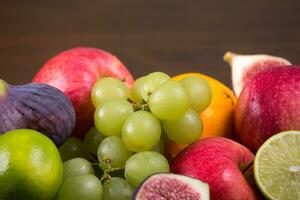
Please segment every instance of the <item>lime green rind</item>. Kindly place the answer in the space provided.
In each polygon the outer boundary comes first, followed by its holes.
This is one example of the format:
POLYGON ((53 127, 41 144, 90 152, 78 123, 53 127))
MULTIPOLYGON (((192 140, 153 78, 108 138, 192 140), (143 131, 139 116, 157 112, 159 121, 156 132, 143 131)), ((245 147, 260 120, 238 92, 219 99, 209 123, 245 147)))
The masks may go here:
POLYGON ((2 168, 2 173, 0 173, 0 199, 3 200, 10 199, 35 200, 50 200, 55 196, 62 182, 63 166, 57 149, 52 141, 41 133, 27 129, 20 129, 18 130, 10 131, 0 136, 0 157, 0 161, 8 161, 8 165, 6 169, 2 168), (3 156, 3 151, 9 152, 9 156, 5 158, 3 156))
POLYGON ((262 192, 267 198, 272 200, 281 199, 290 200, 299 199, 300 193, 299 189, 300 187, 300 170, 298 171, 298 167, 300 168, 300 131, 290 130, 292 131, 285 131, 277 134, 268 139, 260 148, 257 153, 254 162, 254 177, 256 182, 258 186, 262 192), (291 172, 291 166, 295 166, 295 172, 291 172), (273 166, 279 166, 276 168, 273 166), (281 194, 279 193, 281 190, 281 194))
POLYGON ((1 79, 0 80, 0 97, 4 95, 6 92, 8 86, 6 82, 1 79))

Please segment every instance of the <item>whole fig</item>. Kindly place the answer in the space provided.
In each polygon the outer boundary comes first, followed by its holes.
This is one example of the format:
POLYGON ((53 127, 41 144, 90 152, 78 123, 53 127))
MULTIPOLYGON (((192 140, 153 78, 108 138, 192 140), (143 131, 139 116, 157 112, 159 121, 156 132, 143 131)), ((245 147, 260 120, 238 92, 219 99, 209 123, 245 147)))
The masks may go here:
POLYGON ((60 90, 47 84, 33 83, 22 85, 18 85, 16 86, 7 84, 6 82, 0 79, 0 135, 10 130, 24 128, 33 129, 43 133, 51 139, 58 146, 62 145, 63 143, 71 133, 75 125, 75 112, 71 102, 60 90))

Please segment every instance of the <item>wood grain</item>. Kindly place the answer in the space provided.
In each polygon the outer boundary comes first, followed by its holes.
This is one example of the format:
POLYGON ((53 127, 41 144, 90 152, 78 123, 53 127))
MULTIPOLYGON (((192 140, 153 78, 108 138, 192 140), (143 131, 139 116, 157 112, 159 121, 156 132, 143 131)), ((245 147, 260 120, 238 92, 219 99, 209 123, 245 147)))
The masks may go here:
POLYGON ((163 71, 173 75, 184 72, 196 71, 213 76, 230 86, 230 69, 222 59, 223 54, 228 50, 243 53, 264 53, 282 56, 294 63, 300 63, 300 1, 278 0, 226 1, 218 0, 203 1, 193 0, 181 1, 171 0, 157 1, 135 0, 112 0, 108 1, 98 0, 85 1, 81 0, 65 1, 36 1, 32 0, 22 1, 13 0, 0 2, 0 78, 16 84, 28 82, 43 64, 52 56, 66 49, 79 46, 91 46, 107 50, 119 57, 136 77, 143 75, 152 71, 163 71))

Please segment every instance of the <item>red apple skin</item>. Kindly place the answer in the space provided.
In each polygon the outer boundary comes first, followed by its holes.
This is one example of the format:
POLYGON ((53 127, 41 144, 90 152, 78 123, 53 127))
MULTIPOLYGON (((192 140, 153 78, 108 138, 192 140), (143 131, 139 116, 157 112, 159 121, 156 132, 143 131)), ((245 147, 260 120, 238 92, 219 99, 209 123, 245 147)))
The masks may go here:
POLYGON ((222 137, 213 137, 207 138, 198 141, 189 146, 180 153, 171 164, 171 172, 177 173, 197 178, 209 184, 211 199, 214 200, 252 200, 256 199, 254 190, 253 190, 243 174, 243 170, 247 171, 247 167, 252 165, 254 157, 253 153, 248 149, 235 141, 222 137))
POLYGON ((105 51, 96 48, 78 47, 63 52, 55 56, 48 61, 33 78, 33 82, 45 83, 53 86, 63 91, 66 96, 69 97, 76 111, 76 123, 72 135, 79 138, 83 138, 88 129, 93 126, 93 120, 94 108, 91 101, 91 90, 94 83, 99 79, 109 76, 124 80, 129 87, 133 84, 133 80, 132 76, 128 70, 116 57, 105 51))
POLYGON ((251 80, 243 89, 237 103, 234 114, 235 132, 235 138, 249 148, 255 153, 261 145, 270 137, 282 131, 291 130, 300 130, 300 66, 286 66, 284 67, 279 67, 266 70, 255 75, 251 80))

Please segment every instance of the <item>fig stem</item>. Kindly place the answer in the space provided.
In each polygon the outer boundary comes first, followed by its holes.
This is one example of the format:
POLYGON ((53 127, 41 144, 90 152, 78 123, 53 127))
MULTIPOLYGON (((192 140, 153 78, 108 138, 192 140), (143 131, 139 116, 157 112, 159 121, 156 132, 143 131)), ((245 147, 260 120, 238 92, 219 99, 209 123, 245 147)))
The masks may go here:
POLYGON ((4 80, 0 79, 0 96, 3 96, 5 93, 7 88, 7 84, 4 80))
POLYGON ((228 53, 227 51, 223 57, 223 60, 229 64, 231 64, 234 56, 235 54, 229 51, 228 53))

